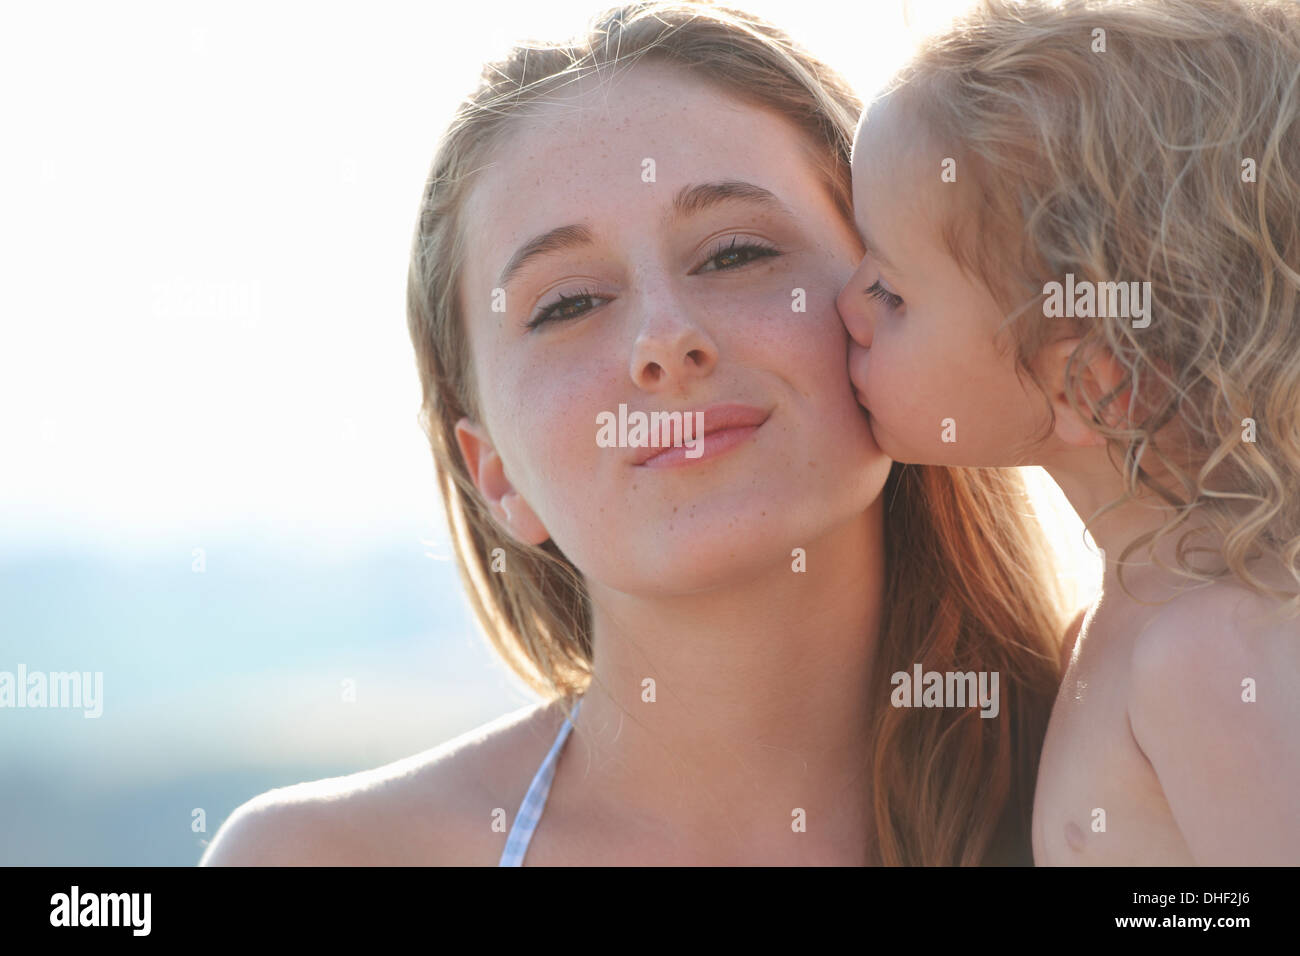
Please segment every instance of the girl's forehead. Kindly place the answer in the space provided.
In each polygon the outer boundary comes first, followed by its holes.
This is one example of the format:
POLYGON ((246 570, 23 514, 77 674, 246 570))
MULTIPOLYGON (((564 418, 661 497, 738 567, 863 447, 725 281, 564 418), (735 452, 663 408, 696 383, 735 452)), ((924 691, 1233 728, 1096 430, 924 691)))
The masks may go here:
POLYGON ((650 87, 661 99, 654 108, 634 98, 616 123, 600 123, 600 115, 612 115, 619 105, 615 99, 575 110, 567 102, 545 103, 510 125, 474 174, 465 202, 463 222, 470 243, 499 244, 579 220, 661 213, 682 186, 704 182, 738 180, 759 184, 795 205, 823 182, 807 134, 778 113, 745 104, 723 102, 706 84, 687 84, 698 97, 694 104, 656 86, 650 87))

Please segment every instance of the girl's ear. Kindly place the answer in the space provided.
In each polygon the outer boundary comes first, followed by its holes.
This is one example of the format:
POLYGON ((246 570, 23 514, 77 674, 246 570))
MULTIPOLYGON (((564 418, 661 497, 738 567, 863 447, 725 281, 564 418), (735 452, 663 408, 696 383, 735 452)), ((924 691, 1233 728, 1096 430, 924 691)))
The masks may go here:
MULTIPOLYGON (((1076 379, 1080 400, 1086 397, 1098 404, 1125 380, 1125 369, 1105 347, 1091 347, 1087 353, 1078 352, 1082 339, 1073 337, 1056 341, 1044 347, 1039 357, 1037 371, 1048 392, 1055 418, 1055 434, 1065 444, 1078 447, 1105 446, 1107 439, 1096 430, 1098 423, 1089 414, 1085 402, 1077 413, 1066 396, 1066 373, 1071 357, 1075 355, 1076 379)), ((1112 398, 1102 411, 1107 427, 1123 427, 1131 412, 1132 389, 1128 388, 1112 398)))
POLYGON ((456 438, 468 471, 497 523, 521 543, 535 545, 543 544, 550 536, 540 519, 510 482, 504 471, 504 466, 486 431, 466 417, 462 417, 455 426, 456 438))

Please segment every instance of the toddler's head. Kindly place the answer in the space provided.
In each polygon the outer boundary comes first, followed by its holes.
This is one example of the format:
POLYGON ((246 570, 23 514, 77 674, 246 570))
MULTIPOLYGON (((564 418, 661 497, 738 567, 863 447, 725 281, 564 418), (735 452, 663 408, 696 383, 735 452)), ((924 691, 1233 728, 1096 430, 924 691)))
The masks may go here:
POLYGON ((1300 265, 1300 5, 1292 0, 1168 0, 1052 4, 990 0, 929 42, 863 115, 852 156, 856 218, 869 252, 838 302, 852 338, 851 375, 881 448, 899 461, 984 466, 1077 463, 1090 447, 1107 450, 1125 477, 1126 497, 1152 493, 1179 510, 1160 536, 1194 513, 1222 533, 1226 565, 1250 583, 1245 562, 1264 552, 1295 568, 1300 537, 1300 265))

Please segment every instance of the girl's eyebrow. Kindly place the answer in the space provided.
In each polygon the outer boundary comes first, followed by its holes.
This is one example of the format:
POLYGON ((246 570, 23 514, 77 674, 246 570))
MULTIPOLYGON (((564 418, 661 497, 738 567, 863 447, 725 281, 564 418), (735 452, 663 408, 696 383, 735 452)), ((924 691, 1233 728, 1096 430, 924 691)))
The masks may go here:
POLYGON ((497 284, 498 288, 504 288, 529 260, 539 256, 570 248, 591 244, 594 240, 590 229, 583 224, 572 224, 552 229, 529 240, 516 251, 503 270, 497 284))
MULTIPOLYGON (((749 182, 736 179, 685 186, 676 194, 666 219, 670 221, 694 215, 719 204, 730 202, 745 202, 760 205, 793 218, 794 214, 784 202, 768 189, 749 182)), ((536 257, 580 246, 593 244, 594 240, 591 230, 583 224, 572 224, 555 228, 530 239, 517 250, 505 266, 496 286, 503 289, 528 262, 536 257)))
POLYGON ((793 218, 793 211, 770 190, 749 182, 737 180, 722 181, 685 186, 676 194, 668 219, 675 219, 693 215, 715 205, 729 201, 744 201, 768 207, 793 218))

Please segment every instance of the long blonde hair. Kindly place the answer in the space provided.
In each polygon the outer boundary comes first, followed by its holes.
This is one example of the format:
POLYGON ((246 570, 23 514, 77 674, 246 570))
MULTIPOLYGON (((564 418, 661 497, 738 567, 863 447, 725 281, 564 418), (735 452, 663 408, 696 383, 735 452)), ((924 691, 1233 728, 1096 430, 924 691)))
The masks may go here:
MULTIPOLYGON (((887 589, 872 699, 877 702, 870 770, 877 838, 863 855, 888 864, 966 864, 1027 859, 1029 817, 1039 750, 1058 681, 1058 651, 1064 620, 1049 553, 1017 472, 894 466, 886 486, 887 589), (997 670, 1004 690, 1001 719, 981 719, 976 709, 891 708, 889 674, 918 662, 930 670, 997 670)), ((650 58, 671 63, 735 98, 786 116, 802 129, 840 212, 851 223, 850 148, 860 103, 843 80, 773 27, 746 14, 702 3, 630 4, 599 15, 584 38, 567 45, 528 45, 484 69, 481 85, 461 106, 437 148, 412 248, 408 287, 408 321, 423 389, 422 422, 429 439, 460 570, 476 616, 505 663, 542 695, 569 699, 585 690, 592 675, 591 607, 582 576, 551 541, 535 548, 517 543, 493 522, 457 449, 454 426, 463 415, 481 421, 459 299, 464 227, 459 217, 474 175, 526 107, 578 78, 650 58), (489 573, 494 548, 504 549, 509 574, 489 573)))
POLYGON ((931 137, 957 162, 967 203, 956 204, 943 230, 953 253, 1005 306, 1017 360, 1032 378, 1031 359, 1065 327, 1082 339, 1076 358, 1104 346, 1123 366, 1124 380, 1103 397, 1079 389, 1080 360, 1070 360, 1066 395, 1104 437, 1128 487, 1090 520, 1148 490, 1176 508, 1166 525, 1135 540, 1120 557, 1121 583, 1128 556, 1200 518, 1214 531, 1210 549, 1195 547, 1197 533, 1185 526, 1176 539, 1175 573, 1203 582, 1230 573, 1257 592, 1290 598, 1288 612, 1300 611, 1300 595, 1268 587, 1247 562, 1267 556, 1300 581, 1300 167, 1300 4, 1292 0, 1171 0, 1066 2, 987 0, 923 47, 887 90, 914 111, 931 137), (1136 327, 1122 314, 1077 321, 1043 318, 1044 284, 1072 275, 1092 283, 1150 281, 1150 325, 1136 327), (1131 388, 1130 412, 1107 416, 1107 406, 1131 388), (1192 560, 1205 549, 1221 554, 1221 568, 1192 560))

